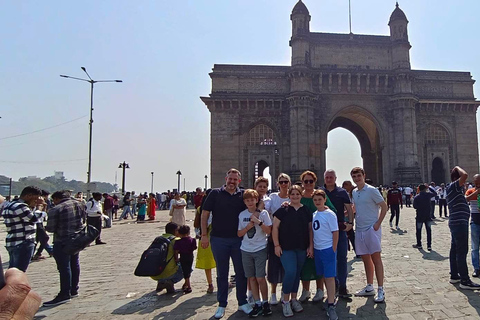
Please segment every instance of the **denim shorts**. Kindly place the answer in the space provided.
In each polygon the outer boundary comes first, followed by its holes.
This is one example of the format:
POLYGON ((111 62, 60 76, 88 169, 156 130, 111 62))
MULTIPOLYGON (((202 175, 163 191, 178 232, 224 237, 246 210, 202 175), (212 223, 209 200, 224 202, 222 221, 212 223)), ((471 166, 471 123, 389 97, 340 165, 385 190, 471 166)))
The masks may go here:
POLYGON ((242 262, 245 274, 245 277, 249 278, 251 277, 262 278, 266 276, 267 248, 255 252, 251 252, 241 251, 242 257, 242 262))
POLYGON ((333 247, 321 250, 314 249, 315 266, 317 275, 322 276, 322 275, 326 278, 336 277, 336 252, 333 251, 333 247))

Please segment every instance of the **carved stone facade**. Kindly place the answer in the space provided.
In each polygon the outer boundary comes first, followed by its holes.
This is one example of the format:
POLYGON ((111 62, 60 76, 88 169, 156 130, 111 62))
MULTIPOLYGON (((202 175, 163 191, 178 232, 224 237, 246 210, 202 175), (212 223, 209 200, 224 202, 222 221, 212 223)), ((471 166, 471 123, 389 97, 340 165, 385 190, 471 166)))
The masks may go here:
MULTIPOLYGON (((201 97, 211 113, 211 170, 212 186, 220 186, 224 181, 225 172, 232 167, 242 170, 244 187, 252 186, 256 175, 268 165, 273 178, 284 171, 296 180, 301 172, 308 169, 316 172, 321 178, 325 169, 328 132, 337 127, 349 129, 359 140, 365 171, 375 184, 389 184, 393 179, 402 184, 415 184, 432 180, 438 183, 448 181, 450 168, 458 164, 471 173, 477 173, 479 165, 476 114, 480 102, 475 99, 473 92, 474 80, 469 72, 459 72, 412 70, 410 64, 407 18, 397 5, 390 18, 390 36, 382 36, 347 34, 315 33, 309 30, 310 15, 307 8, 300 0, 292 10, 291 66, 215 65, 210 76, 212 80, 212 91, 209 97, 201 97)), ((347 157, 349 147, 344 145, 347 157)))

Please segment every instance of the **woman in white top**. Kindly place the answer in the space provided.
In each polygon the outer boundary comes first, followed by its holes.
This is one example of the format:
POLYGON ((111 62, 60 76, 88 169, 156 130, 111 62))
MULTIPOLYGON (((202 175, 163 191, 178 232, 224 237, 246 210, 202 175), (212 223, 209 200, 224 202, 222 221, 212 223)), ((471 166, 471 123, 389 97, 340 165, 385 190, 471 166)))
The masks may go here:
POLYGON ((170 205, 171 214, 172 220, 170 221, 175 223, 179 226, 181 226, 185 225, 186 221, 185 216, 186 210, 186 206, 187 204, 184 198, 180 197, 180 195, 177 191, 174 196, 174 199, 171 200, 170 205))
MULTIPOLYGON (((271 285, 271 291, 270 304, 274 305, 278 304, 276 293, 277 284, 283 282, 284 270, 279 257, 275 255, 275 248, 271 237, 269 237, 268 248, 267 280, 271 285)), ((269 198, 264 201, 266 210, 268 211, 271 218, 273 221, 273 215, 281 206, 285 202, 290 202, 288 194, 288 191, 291 185, 291 179, 286 173, 281 173, 277 179, 277 186, 280 190, 279 192, 270 194, 269 198)))

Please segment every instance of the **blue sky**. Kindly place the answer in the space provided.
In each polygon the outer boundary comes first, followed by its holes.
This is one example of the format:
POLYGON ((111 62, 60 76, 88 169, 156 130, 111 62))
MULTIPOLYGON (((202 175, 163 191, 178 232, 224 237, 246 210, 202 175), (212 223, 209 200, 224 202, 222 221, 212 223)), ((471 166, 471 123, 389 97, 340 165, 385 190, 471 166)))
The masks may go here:
MULTIPOLYGON (((2 56, 0 64, 0 173, 17 179, 23 176, 36 175, 41 177, 52 175, 55 170, 64 171, 67 179, 86 180, 88 138, 89 84, 61 78, 60 73, 84 78, 80 67, 84 65, 94 79, 122 79, 124 83, 106 83, 95 86, 95 99, 92 180, 114 182, 116 171, 121 184, 120 162, 125 161, 132 167, 127 172, 127 189, 150 191, 151 171, 155 172, 155 190, 174 189, 177 179, 175 172, 181 169, 188 190, 204 184, 204 175, 209 173, 209 112, 198 97, 209 95, 211 84, 208 74, 216 63, 288 65, 290 61, 289 41, 291 30, 289 16, 296 0, 106 1, 14 1, 4 2, 0 14, 0 41, 2 56), (84 118, 55 128, 14 138, 5 138, 63 123, 80 117, 84 118)), ((480 71, 477 14, 480 10, 480 1, 419 1, 407 0, 399 2, 408 19, 412 69, 470 71, 475 79, 480 79, 480 71)), ((395 7, 395 1, 377 0, 352 0, 353 33, 388 35, 388 18, 395 7)), ((304 0, 312 16, 311 31, 348 33, 348 1, 322 1, 304 0)), ((347 178, 349 168, 361 163, 358 143, 347 130, 339 129, 330 134, 327 166, 334 163, 340 180, 347 178), (347 150, 341 149, 345 142, 353 146, 347 150)), ((475 87, 477 98, 480 92, 477 83, 475 87)))

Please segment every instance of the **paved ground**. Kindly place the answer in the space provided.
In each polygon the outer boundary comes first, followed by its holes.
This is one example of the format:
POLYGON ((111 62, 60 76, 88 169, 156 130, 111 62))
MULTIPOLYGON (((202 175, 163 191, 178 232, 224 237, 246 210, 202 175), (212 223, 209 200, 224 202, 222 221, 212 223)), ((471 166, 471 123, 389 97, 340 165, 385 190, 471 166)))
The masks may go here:
MULTIPOLYGON (((37 314, 36 319, 63 320, 80 319, 210 319, 214 313, 216 308, 216 296, 205 292, 207 287, 203 270, 194 270, 192 275, 193 293, 184 295, 180 292, 173 295, 159 294, 155 292, 155 282, 147 278, 134 277, 133 271, 141 254, 154 237, 161 234, 168 219, 168 211, 157 211, 157 222, 136 224, 128 220, 115 223, 113 228, 104 230, 102 238, 108 245, 90 247, 81 253, 81 269, 80 296, 69 303, 48 309, 41 308, 37 314)), ((337 310, 341 319, 480 319, 480 293, 460 290, 455 286, 448 283, 449 275, 448 251, 450 239, 446 220, 439 219, 433 227, 433 252, 415 250, 411 247, 415 240, 414 215, 413 209, 403 209, 401 219, 402 231, 398 232, 390 229, 386 220, 383 226, 383 254, 385 269, 386 304, 375 304, 372 298, 354 298, 350 301, 339 300, 337 310)), ((33 287, 46 302, 55 296, 59 289, 59 279, 53 257, 42 261, 32 263, 27 272, 33 287)), ((350 269, 348 285, 350 291, 359 290, 364 284, 364 274, 362 261, 354 259, 354 255, 350 251, 348 262, 350 269)), ((306 303, 304 313, 295 315, 295 318, 308 318, 327 319, 322 303, 306 303)), ((246 315, 236 311, 237 307, 234 292, 229 295, 230 300, 225 319, 245 319, 246 315)), ((280 306, 278 306, 273 308, 272 319, 283 319, 280 306)), ((9 259, 5 249, 2 245, 0 252, 4 260, 9 259)), ((189 225, 193 223, 193 211, 188 210, 189 225)), ((5 228, 1 226, 0 239, 5 239, 5 228)))

